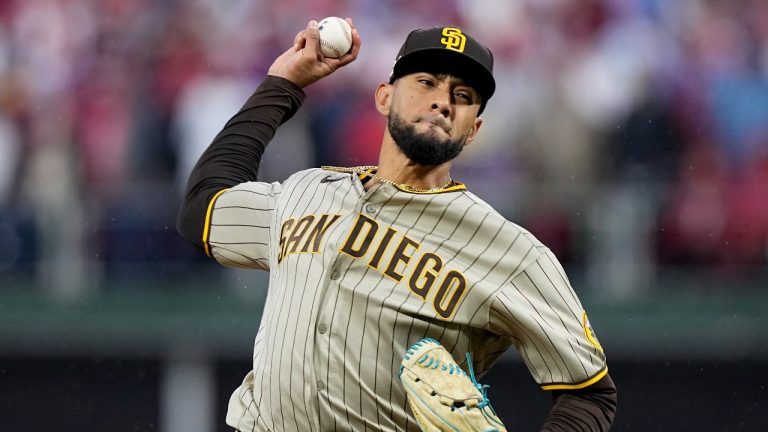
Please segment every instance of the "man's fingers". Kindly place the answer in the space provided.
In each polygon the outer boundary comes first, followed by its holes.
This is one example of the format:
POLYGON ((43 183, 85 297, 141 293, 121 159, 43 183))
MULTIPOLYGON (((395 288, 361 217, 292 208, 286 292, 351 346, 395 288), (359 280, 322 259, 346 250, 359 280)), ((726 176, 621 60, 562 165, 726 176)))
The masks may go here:
POLYGON ((293 46, 294 50, 298 51, 302 48, 304 44, 305 36, 306 31, 304 30, 300 30, 295 37, 293 46))
POLYGON ((356 58, 360 50, 361 45, 362 41, 358 31, 354 25, 351 18, 346 18, 347 21, 352 29, 352 42, 353 40, 352 48, 350 52, 353 58, 356 58))
POLYGON ((318 24, 316 20, 311 20, 305 32, 305 40, 306 40, 304 48, 311 55, 317 57, 320 52, 320 48, 319 35, 318 24))
POLYGON ((351 18, 347 18, 345 19, 352 29, 352 46, 350 51, 339 59, 339 66, 342 66, 352 62, 356 59, 360 50, 362 41, 360 36, 356 28, 353 23, 351 18))

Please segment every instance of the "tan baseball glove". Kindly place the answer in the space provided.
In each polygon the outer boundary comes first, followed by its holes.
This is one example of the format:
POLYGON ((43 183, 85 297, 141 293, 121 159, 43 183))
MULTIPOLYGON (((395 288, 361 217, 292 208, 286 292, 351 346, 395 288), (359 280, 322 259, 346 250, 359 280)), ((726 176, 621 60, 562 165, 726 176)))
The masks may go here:
POLYGON ((400 377, 407 394, 407 399, 416 418, 423 432, 473 431, 482 432, 506 432, 504 425, 493 410, 486 395, 487 386, 479 385, 475 379, 469 354, 467 356, 469 376, 458 366, 449 352, 436 339, 426 338, 415 343, 407 350, 401 363, 400 377))

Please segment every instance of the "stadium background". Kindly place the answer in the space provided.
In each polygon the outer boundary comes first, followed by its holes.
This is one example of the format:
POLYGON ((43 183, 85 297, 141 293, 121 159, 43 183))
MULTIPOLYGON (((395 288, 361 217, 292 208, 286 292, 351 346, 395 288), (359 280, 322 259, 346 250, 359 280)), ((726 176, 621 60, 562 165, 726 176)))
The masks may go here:
MULTIPOLYGON (((373 110, 372 90, 387 75, 405 33, 415 27, 451 23, 463 26, 495 50, 498 87, 477 142, 462 155, 453 174, 508 217, 533 231, 561 257, 609 356, 610 371, 621 392, 614 431, 768 431, 768 32, 768 2, 757 0, 458 0, 447 1, 357 0, 0 0, 0 431, 224 431, 223 416, 227 397, 246 371, 264 296, 265 274, 222 269, 179 239, 173 228, 183 182, 194 160, 307 20, 332 15, 353 16, 365 43, 359 61, 308 90, 307 104, 267 149, 261 178, 279 181, 295 170, 322 164, 355 165, 374 163, 383 122, 373 110)), ((548 396, 537 389, 517 355, 511 352, 486 378, 492 399, 511 430, 534 430, 549 409, 548 396)))

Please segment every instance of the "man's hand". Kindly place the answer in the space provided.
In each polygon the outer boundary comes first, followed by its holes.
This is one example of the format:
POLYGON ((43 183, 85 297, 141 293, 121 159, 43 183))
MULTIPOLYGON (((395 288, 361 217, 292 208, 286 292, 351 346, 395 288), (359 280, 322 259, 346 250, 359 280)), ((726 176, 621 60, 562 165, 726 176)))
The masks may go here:
POLYGON ((306 29, 301 31, 296 35, 293 46, 280 55, 273 63, 269 69, 268 74, 284 78, 299 86, 304 87, 332 73, 337 69, 355 60, 359 52, 361 44, 361 39, 351 19, 347 17, 346 21, 351 25, 353 45, 350 52, 338 58, 330 58, 323 56, 320 48, 318 24, 315 20, 310 21, 306 29))
POLYGON ((470 372, 469 376, 460 368, 451 355, 436 339, 426 338, 415 342, 406 352, 401 362, 400 379, 404 387, 410 407, 423 432, 459 431, 486 432, 506 432, 507 430, 491 406, 485 391, 487 387, 480 384, 475 380, 470 357, 467 353, 468 368, 470 372))

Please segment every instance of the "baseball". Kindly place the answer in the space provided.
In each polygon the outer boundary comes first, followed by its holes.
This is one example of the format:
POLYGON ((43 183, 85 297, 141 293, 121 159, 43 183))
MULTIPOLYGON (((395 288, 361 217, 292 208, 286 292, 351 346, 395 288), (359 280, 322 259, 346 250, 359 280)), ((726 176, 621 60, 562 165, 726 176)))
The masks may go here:
POLYGON ((328 17, 321 20, 318 25, 319 35, 322 54, 326 57, 337 58, 342 56, 351 50, 352 43, 352 30, 350 26, 344 19, 337 17, 328 17))

